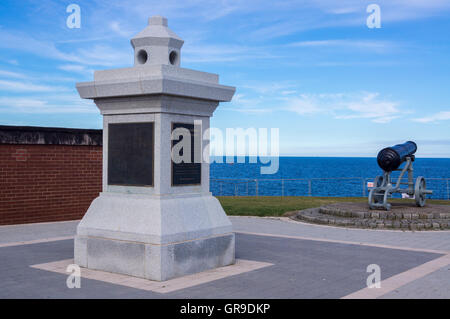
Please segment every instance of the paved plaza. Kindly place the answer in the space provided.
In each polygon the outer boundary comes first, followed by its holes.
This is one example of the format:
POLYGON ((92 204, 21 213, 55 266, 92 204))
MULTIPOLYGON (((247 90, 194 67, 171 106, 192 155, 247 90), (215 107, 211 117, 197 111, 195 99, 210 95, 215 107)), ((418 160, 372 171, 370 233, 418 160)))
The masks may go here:
POLYGON ((0 298, 450 298, 450 231, 405 232, 401 231, 351 229, 307 224, 283 218, 230 217, 236 236, 236 252, 237 264, 160 283, 132 277, 85 269, 81 270, 81 288, 69 289, 65 283, 70 273, 63 273, 73 258, 73 239, 78 221, 7 226, 0 226, 0 298), (381 288, 367 288, 367 265, 378 264, 381 270, 381 288))

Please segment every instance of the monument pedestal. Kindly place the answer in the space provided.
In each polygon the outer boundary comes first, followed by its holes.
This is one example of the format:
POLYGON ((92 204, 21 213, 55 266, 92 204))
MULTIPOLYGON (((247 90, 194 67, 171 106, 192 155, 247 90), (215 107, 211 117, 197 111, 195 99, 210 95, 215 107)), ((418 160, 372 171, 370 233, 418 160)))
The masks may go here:
POLYGON ((149 25, 131 40, 135 53, 135 66, 130 68, 96 71, 93 82, 77 83, 77 89, 81 97, 94 100, 103 117, 103 192, 93 202, 78 226, 75 241, 75 263, 83 267, 140 277, 160 281, 235 263, 235 242, 231 224, 219 202, 209 191, 209 120, 220 101, 230 101, 235 91, 233 87, 220 85, 218 75, 180 68, 180 57, 183 41, 167 27, 167 19, 157 16, 149 19, 149 25))
POLYGON ((156 196, 102 193, 92 204, 78 227, 75 242, 75 263, 83 267, 123 274, 161 281, 235 263, 234 248, 234 237, 231 224, 217 199, 209 194, 156 196))

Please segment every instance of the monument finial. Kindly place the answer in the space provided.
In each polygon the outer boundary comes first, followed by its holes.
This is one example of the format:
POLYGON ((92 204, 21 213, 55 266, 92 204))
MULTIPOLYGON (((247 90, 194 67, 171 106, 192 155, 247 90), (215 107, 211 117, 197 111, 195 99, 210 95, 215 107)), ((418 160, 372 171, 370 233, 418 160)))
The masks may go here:
POLYGON ((156 15, 149 18, 147 27, 131 39, 131 43, 135 51, 135 66, 148 65, 162 65, 160 64, 172 65, 178 67, 180 66, 181 48, 184 42, 181 38, 168 28, 168 19, 162 16, 156 15))
POLYGON ((157 15, 150 17, 148 20, 148 25, 157 25, 168 26, 168 22, 167 18, 164 17, 159 15, 157 15))

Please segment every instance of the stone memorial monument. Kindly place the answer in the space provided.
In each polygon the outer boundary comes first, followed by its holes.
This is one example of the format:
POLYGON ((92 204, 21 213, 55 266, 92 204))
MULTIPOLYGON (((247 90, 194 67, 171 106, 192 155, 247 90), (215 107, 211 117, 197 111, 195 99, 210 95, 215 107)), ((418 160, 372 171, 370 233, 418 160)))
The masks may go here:
POLYGON ((134 51, 134 66, 129 68, 95 71, 93 82, 77 83, 77 90, 82 98, 93 99, 103 116, 103 191, 92 203, 77 228, 74 253, 75 263, 83 267, 161 281, 235 263, 235 241, 232 226, 219 202, 209 191, 209 120, 220 101, 230 101, 236 88, 219 84, 218 75, 181 68, 181 48, 184 41, 168 28, 167 19, 159 15, 149 18, 148 26, 130 40, 134 51), (197 147, 185 148, 178 152, 185 161, 173 160, 182 140, 192 142, 197 147))

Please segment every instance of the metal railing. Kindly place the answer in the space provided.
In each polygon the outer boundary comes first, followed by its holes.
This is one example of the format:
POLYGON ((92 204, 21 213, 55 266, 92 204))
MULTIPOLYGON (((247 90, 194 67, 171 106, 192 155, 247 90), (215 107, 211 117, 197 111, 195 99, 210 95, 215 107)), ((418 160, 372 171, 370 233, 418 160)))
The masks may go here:
MULTIPOLYGON (((314 196, 361 197, 366 197, 369 191, 368 182, 373 182, 374 178, 352 177, 339 177, 337 178, 311 178, 287 179, 210 179, 210 188, 213 195, 218 196, 314 196)), ((427 188, 433 190, 433 194, 428 198, 437 199, 450 200, 450 178, 426 178, 427 188)))

